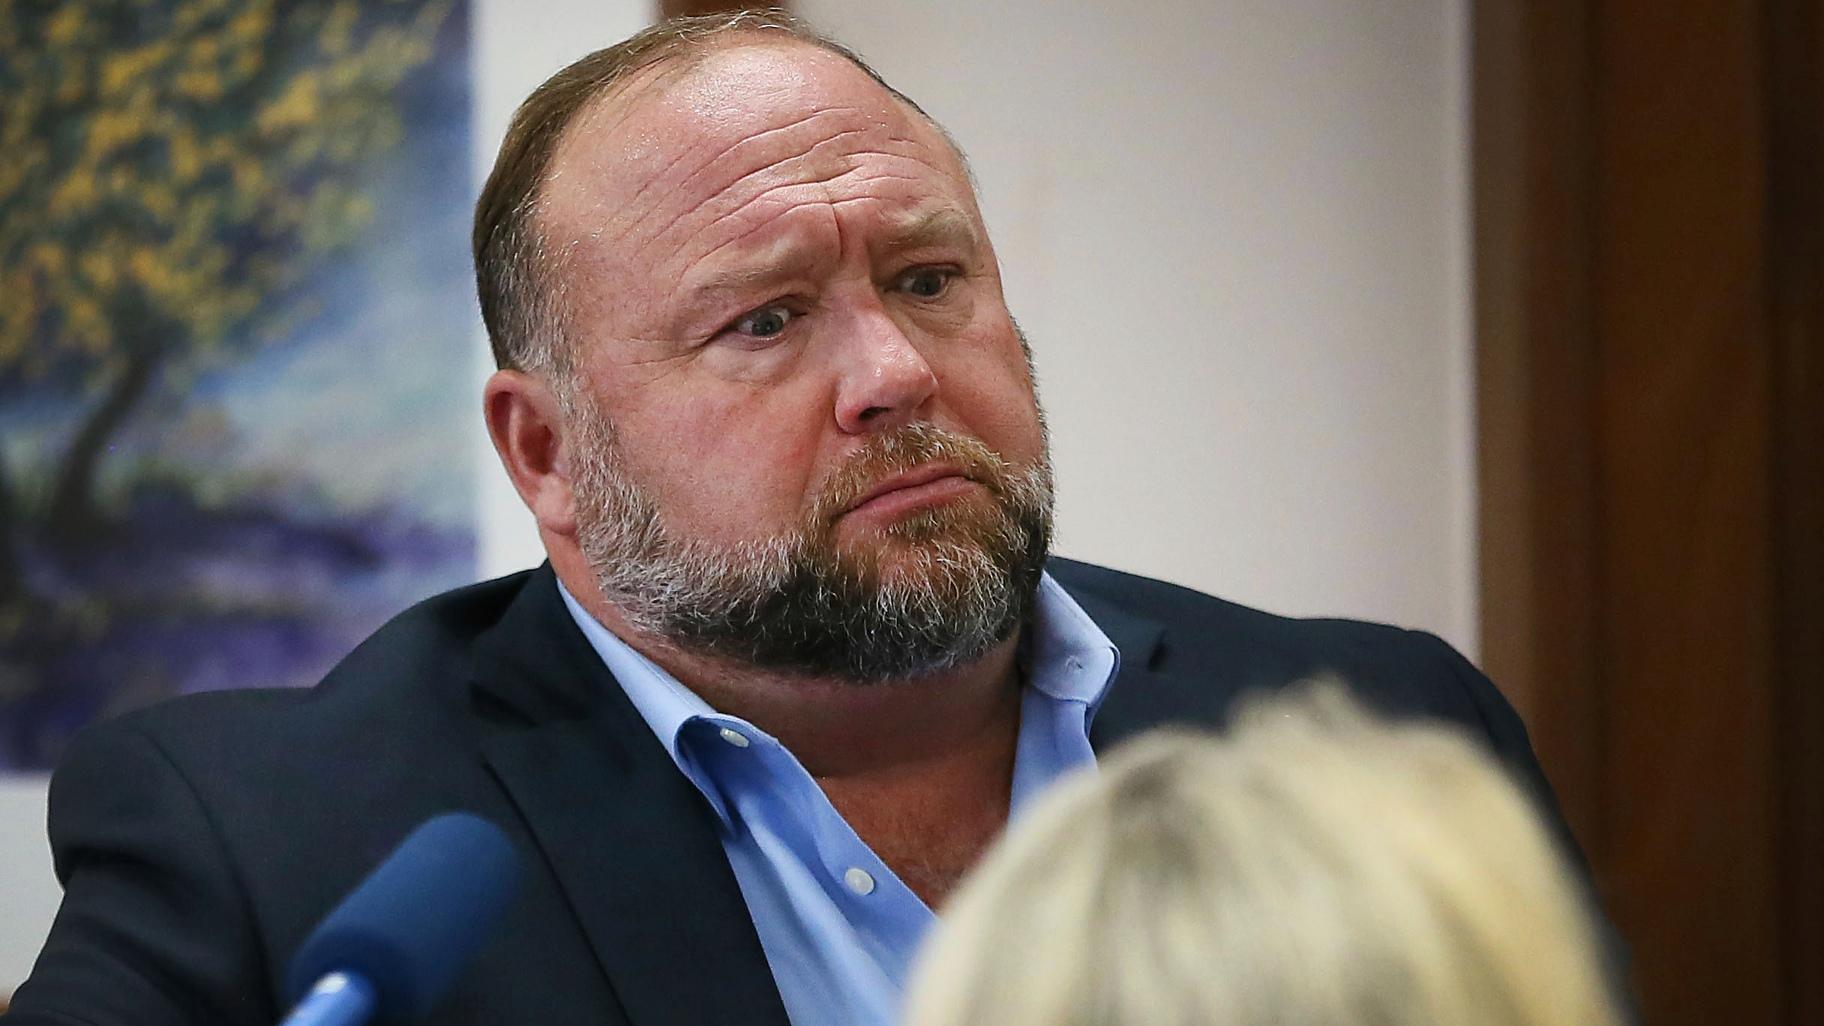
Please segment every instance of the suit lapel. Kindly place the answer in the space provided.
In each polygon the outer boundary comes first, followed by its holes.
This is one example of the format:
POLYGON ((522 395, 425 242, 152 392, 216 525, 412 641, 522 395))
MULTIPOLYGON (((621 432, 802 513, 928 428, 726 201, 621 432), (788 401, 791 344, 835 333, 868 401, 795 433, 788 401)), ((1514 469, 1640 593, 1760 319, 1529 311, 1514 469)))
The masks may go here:
MULTIPOLYGON (((523 725, 498 732, 484 743, 484 758, 519 810, 633 1026, 699 1026, 703 1023, 739 1022, 761 1026, 790 1026, 749 912, 718 838, 712 811, 675 766, 572 621, 547 566, 532 574, 505 616, 478 641, 475 689, 482 701, 507 706, 523 725)), ((1096 716, 1090 738, 1098 752, 1148 728, 1170 723, 1213 726, 1243 682, 1173 674, 1164 626, 1113 599, 1073 586, 1072 595, 1119 648, 1122 668, 1096 716)))
MULTIPOLYGON (((1071 586, 1071 594, 1120 651, 1120 669, 1095 716, 1090 733, 1091 745, 1099 754, 1143 731, 1170 724, 1208 729, 1221 726, 1233 699, 1248 686, 1245 680, 1218 667, 1208 667, 1194 676, 1172 671, 1171 642, 1161 622, 1131 611, 1125 604, 1094 591, 1071 586)), ((1069 562, 1054 560, 1053 573, 1062 580, 1068 577, 1069 562), (1061 574, 1056 563, 1066 563, 1061 574)))
POLYGON ((528 725, 502 731, 484 742, 485 760, 516 805, 576 916, 632 1026, 694 1026, 715 1021, 787 1026, 786 1016, 756 932, 705 801, 677 769, 569 617, 548 567, 535 573, 506 615, 478 644, 476 689, 520 713, 528 725))
POLYGON ((1151 667, 1163 643, 1163 625, 1087 593, 1072 595, 1109 638, 1121 656, 1119 670, 1096 713, 1091 726, 1091 744, 1099 754, 1137 732, 1162 720, 1161 708, 1172 705, 1177 682, 1172 678, 1155 672, 1151 667))

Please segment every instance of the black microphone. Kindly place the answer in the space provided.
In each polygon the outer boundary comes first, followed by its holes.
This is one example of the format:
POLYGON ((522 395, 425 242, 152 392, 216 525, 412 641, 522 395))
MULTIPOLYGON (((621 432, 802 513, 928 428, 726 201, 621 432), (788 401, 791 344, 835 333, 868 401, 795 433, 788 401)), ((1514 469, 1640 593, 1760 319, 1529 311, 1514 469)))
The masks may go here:
POLYGON ((415 1021, 425 1017, 501 918, 518 881, 519 857, 510 842, 494 824, 466 812, 438 816, 420 825, 318 925, 292 960, 286 983, 295 1008, 280 1026, 354 1026, 376 1015, 390 1020, 415 1021))

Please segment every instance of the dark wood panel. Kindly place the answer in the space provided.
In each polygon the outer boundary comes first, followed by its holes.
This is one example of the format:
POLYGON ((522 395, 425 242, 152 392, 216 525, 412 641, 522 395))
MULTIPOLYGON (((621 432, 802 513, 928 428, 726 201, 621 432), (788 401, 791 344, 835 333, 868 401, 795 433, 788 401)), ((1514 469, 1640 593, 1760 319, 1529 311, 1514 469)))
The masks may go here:
POLYGON ((1608 863, 1620 918, 1632 932, 1645 1018, 1650 1022, 1774 1022, 1780 1004, 1774 830, 1771 562, 1769 524, 1770 381, 1764 307, 1765 222, 1759 17, 1753 4, 1668 4, 1660 0, 1614 0, 1601 6, 1596 37, 1603 84, 1596 97, 1598 192, 1596 276, 1599 398, 1598 446, 1604 599, 1599 608, 1605 687, 1616 715, 1608 729, 1608 863))
POLYGON ((1631 943, 1645 1019, 1660 1026, 1720 1022, 1811 1024, 1824 1019, 1824 431, 1824 0, 1617 0, 1551 5, 1550 15, 1511 0, 1478 0, 1475 9, 1475 217, 1485 663, 1520 704, 1620 927, 1631 943))
POLYGON ((1474 29, 1474 213, 1479 452, 1482 663, 1526 718, 1577 838, 1599 867, 1605 845, 1602 816, 1604 696, 1596 678, 1595 355, 1590 259, 1593 251, 1590 20, 1581 4, 1546 8, 1519 0, 1478 3, 1474 29))
POLYGON ((1773 355, 1777 650, 1780 786, 1780 848, 1787 1022, 1824 1024, 1824 891, 1824 5, 1814 0, 1773 0, 1767 6, 1769 189, 1770 324, 1773 355))

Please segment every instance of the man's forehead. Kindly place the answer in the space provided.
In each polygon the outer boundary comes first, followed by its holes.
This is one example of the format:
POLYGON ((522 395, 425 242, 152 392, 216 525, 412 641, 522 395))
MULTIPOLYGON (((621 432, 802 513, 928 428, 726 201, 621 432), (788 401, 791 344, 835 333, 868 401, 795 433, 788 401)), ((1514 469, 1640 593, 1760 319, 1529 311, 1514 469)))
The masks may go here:
POLYGON ((711 44, 706 50, 671 56, 641 70, 584 109, 566 131, 550 168, 553 180, 580 167, 627 181, 658 177, 683 165, 691 154, 713 155, 722 147, 838 109, 889 130, 942 140, 924 119, 845 57, 805 42, 754 35, 711 44))
MULTIPOLYGON (((911 227, 892 223, 887 211, 920 216, 942 206, 958 215, 922 229, 947 228, 951 240, 963 235, 956 222, 980 220, 967 171, 939 129, 846 58, 806 43, 761 38, 647 69, 572 126, 554 158, 534 222, 554 268, 638 274, 655 290, 662 279, 674 285, 702 258, 720 251, 723 263, 751 258, 754 254, 728 247, 737 240, 763 248, 770 242, 758 232, 792 227, 779 216, 796 202, 827 195, 821 182, 873 182, 840 187, 888 200, 877 223, 888 233, 911 227)), ((635 304, 634 289, 619 289, 617 303, 635 304)), ((985 243, 982 233, 971 226, 970 237, 985 243)))
MULTIPOLYGON (((787 279, 800 270, 805 258, 801 253, 802 239, 786 233, 729 255, 721 264, 713 262, 686 275, 680 286, 690 301, 707 301, 722 293, 738 294, 753 288, 787 279)), ((981 238, 970 218, 953 206, 939 205, 893 212, 884 216, 882 250, 889 252, 901 252, 924 248, 946 248, 971 251, 981 248, 981 238)))

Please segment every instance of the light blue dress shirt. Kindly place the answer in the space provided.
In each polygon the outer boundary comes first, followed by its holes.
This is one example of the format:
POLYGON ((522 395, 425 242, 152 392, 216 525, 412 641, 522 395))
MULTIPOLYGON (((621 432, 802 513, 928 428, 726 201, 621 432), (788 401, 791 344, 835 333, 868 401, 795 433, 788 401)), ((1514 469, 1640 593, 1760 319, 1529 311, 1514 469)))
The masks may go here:
MULTIPOLYGON (((791 752, 766 733, 740 718, 723 715, 594 620, 560 584, 563 599, 575 621, 680 769, 704 795, 719 818, 719 833, 793 1026, 893 1026, 916 947, 935 920, 933 913, 854 832, 791 752)), ((1119 666, 1115 646, 1062 587, 1046 574, 1040 581, 1029 638, 1011 798, 1014 814, 1063 773, 1095 764, 1087 733, 1094 712, 1119 666)))

